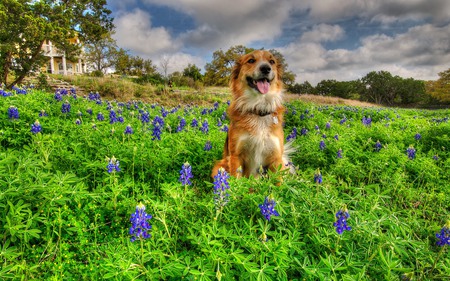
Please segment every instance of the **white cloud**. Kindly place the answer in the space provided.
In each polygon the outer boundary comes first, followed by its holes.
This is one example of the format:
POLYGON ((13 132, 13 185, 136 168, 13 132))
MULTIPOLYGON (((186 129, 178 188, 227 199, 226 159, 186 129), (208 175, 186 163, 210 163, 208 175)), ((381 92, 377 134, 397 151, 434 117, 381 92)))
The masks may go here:
POLYGON ((307 43, 303 41, 291 44, 279 50, 284 54, 291 70, 297 75, 298 82, 307 80, 314 85, 324 79, 351 80, 362 77, 371 71, 385 70, 400 76, 428 80, 437 78, 437 73, 447 69, 450 58, 450 24, 443 27, 437 27, 427 24, 411 28, 405 33, 392 36, 381 34, 366 37, 361 40, 361 46, 354 50, 339 49, 327 50, 319 43, 307 43))
POLYGON ((303 33, 300 39, 301 42, 330 42, 335 41, 340 39, 344 36, 345 32, 340 26, 336 25, 318 24, 320 25, 317 25, 313 26, 312 30, 303 33))
POLYGON ((178 52, 176 53, 168 54, 164 54, 156 57, 152 60, 153 64, 158 67, 157 68, 160 73, 164 74, 163 66, 164 62, 167 62, 167 73, 169 74, 177 71, 181 72, 190 64, 196 65, 197 67, 202 68, 206 62, 202 58, 190 55, 185 53, 178 52))
POLYGON ((145 58, 163 53, 176 51, 180 48, 180 44, 176 40, 172 38, 170 34, 166 29, 161 27, 155 28, 152 27, 150 15, 144 11, 139 9, 132 10, 134 11, 123 13, 118 15, 114 22, 116 26, 116 31, 113 37, 121 48, 128 49, 138 55, 145 57, 145 58))
POLYGON ((198 24, 197 28, 189 31, 181 38, 185 43, 197 48, 215 50, 220 48, 227 49, 231 46, 240 44, 244 45, 248 45, 254 42, 261 42, 268 44, 282 34, 282 25, 289 17, 291 4, 287 1, 262 0, 250 0, 246 1, 236 0, 227 1, 219 0, 206 1, 200 0, 148 0, 145 2, 155 4, 168 6, 178 11, 192 16, 198 24))

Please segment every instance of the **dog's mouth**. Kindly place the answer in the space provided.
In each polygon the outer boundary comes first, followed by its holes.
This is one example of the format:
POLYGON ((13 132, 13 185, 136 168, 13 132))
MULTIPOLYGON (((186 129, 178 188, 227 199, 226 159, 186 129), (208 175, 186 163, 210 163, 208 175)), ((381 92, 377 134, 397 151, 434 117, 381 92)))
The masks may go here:
POLYGON ((270 84, 271 82, 268 78, 254 79, 251 77, 247 77, 246 79, 248 84, 251 88, 256 89, 259 93, 264 94, 268 93, 270 88, 270 84))

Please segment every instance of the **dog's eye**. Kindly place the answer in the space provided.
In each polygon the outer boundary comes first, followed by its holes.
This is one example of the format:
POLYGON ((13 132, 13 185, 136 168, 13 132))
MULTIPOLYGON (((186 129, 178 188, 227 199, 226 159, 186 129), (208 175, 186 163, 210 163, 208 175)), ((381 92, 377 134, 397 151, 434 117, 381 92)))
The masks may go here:
POLYGON ((270 60, 269 63, 273 65, 274 63, 275 65, 275 61, 274 60, 270 60))
POLYGON ((248 62, 248 63, 252 64, 256 62, 256 60, 252 58, 253 59, 249 59, 248 62))

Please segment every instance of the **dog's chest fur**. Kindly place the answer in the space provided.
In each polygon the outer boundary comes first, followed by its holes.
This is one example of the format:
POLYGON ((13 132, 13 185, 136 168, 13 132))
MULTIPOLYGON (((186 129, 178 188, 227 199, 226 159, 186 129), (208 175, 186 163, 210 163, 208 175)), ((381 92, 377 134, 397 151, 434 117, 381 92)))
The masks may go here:
POLYGON ((248 116, 245 121, 246 128, 248 128, 245 133, 240 136, 238 140, 238 147, 239 147, 245 162, 244 164, 250 172, 252 174, 256 174, 260 167, 266 167, 269 163, 268 159, 270 158, 272 154, 281 150, 281 145, 278 137, 272 132, 274 124, 278 123, 278 116, 271 114, 266 116, 257 116, 259 115, 248 116))

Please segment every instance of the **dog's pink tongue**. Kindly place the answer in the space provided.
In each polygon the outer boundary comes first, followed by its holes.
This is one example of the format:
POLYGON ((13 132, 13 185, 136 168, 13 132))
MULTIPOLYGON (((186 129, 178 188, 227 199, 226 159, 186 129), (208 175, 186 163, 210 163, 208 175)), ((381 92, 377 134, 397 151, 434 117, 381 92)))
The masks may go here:
POLYGON ((258 83, 256 84, 258 89, 260 93, 265 94, 269 91, 270 83, 268 81, 264 80, 260 80, 256 82, 258 83))

